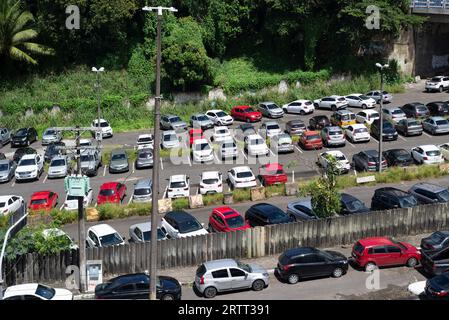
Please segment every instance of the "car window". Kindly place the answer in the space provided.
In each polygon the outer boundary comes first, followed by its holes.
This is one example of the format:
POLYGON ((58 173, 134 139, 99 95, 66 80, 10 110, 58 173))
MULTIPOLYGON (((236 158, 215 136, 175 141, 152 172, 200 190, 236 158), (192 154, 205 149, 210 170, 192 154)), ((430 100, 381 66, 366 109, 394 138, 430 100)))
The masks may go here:
POLYGON ((127 284, 122 286, 117 289, 118 292, 130 292, 135 290, 135 285, 133 284, 127 284))
POLYGON ((213 278, 227 278, 229 277, 227 269, 220 269, 222 270, 213 271, 212 274, 213 278))
POLYGON ((386 248, 382 246, 383 247, 374 247, 373 250, 373 254, 385 254, 386 252, 386 248))
POLYGON ((234 268, 230 268, 231 277, 241 277, 246 275, 247 274, 243 271, 239 269, 234 268))
POLYGON ((314 254, 310 254, 303 257, 303 263, 314 263, 318 262, 317 257, 318 256, 314 254))
POLYGON ((135 235, 136 235, 138 239, 142 240, 142 233, 140 229, 139 228, 135 228, 135 235))
POLYGON ((216 220, 219 224, 224 225, 224 221, 216 214, 214 214, 214 220, 216 220))
POLYGON ((390 253, 400 253, 401 251, 402 250, 398 247, 394 246, 387 246, 387 251, 390 253))

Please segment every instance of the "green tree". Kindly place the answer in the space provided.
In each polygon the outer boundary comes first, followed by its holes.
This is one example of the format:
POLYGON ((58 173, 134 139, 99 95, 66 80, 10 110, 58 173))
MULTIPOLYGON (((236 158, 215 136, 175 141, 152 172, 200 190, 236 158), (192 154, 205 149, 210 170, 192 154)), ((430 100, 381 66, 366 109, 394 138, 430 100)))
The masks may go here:
POLYGON ((22 61, 28 64, 32 64, 36 65, 38 62, 31 56, 32 54, 41 55, 51 55, 54 53, 52 49, 43 45, 33 42, 32 41, 38 37, 38 32, 30 26, 34 21, 34 17, 30 12, 23 9, 21 1, 17 0, 0 0, 0 56, 5 59, 9 59, 22 61))

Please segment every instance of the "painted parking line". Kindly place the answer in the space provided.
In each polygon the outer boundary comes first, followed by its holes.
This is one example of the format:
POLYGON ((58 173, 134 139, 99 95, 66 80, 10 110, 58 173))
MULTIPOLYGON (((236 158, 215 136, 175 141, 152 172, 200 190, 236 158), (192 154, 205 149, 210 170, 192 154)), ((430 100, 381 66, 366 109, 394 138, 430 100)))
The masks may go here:
POLYGON ((220 163, 220 162, 217 155, 216 154, 215 150, 213 154, 214 154, 214 156, 216 163, 220 163))
POLYGON ((432 138, 432 136, 431 136, 425 132, 422 133, 429 138, 432 138))
POLYGON ((248 160, 248 157, 247 156, 243 150, 240 150, 242 153, 245 159, 248 160))
POLYGON ((273 157, 277 157, 276 156, 272 150, 270 148, 269 150, 270 152, 273 157))
POLYGON ((303 153, 303 152, 299 147, 295 146, 296 150, 298 150, 302 155, 303 153))
POLYGON ((16 182, 15 180, 14 180, 11 185, 11 187, 14 187, 16 182))
POLYGON ((165 170, 164 169, 162 158, 160 158, 160 159, 161 170, 165 170))
POLYGON ((129 199, 127 204, 129 205, 130 204, 132 200, 132 196, 131 195, 130 199, 129 199))
POLYGON ((408 141, 403 137, 400 135, 398 135, 400 139, 401 139, 406 142, 408 141))
POLYGON ((64 203, 63 203, 60 208, 59 210, 62 211, 63 207, 64 207, 64 203))
POLYGON ((188 156, 187 157, 189 165, 190 166, 192 166, 192 161, 191 163, 190 155, 188 156))
POLYGON ((108 165, 104 166, 103 177, 104 177, 106 173, 107 166, 108 165))
POLYGON ((48 178, 48 175, 46 175, 42 183, 45 184, 48 178))
POLYGON ((166 198, 167 194, 168 186, 167 186, 164 191, 163 198, 164 200, 166 198))

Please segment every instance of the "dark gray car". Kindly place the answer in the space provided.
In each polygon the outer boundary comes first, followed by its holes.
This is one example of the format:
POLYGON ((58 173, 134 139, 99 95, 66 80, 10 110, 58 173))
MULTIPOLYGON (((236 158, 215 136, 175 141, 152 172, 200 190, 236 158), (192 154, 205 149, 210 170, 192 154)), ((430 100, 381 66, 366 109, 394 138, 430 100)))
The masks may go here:
POLYGON ((410 188, 408 192, 415 196, 418 201, 422 204, 441 203, 449 202, 449 192, 448 188, 435 184, 423 182, 424 183, 418 183, 414 185, 410 188))
POLYGON ((5 128, 0 128, 0 147, 1 147, 10 142, 11 134, 9 129, 5 128))
POLYGON ((169 114, 171 115, 165 115, 161 116, 161 119, 160 124, 162 129, 165 130, 174 130, 177 132, 182 131, 186 131, 187 129, 187 125, 179 116, 173 115, 169 114))
POLYGON ((3 159, 5 160, 0 160, 0 182, 8 182, 14 177, 17 164, 13 161, 8 159, 3 159))
POLYGON ((414 119, 410 118, 406 119, 404 119, 399 121, 396 125, 396 131, 404 136, 421 135, 422 135, 423 131, 423 127, 421 123, 414 119))
POLYGON ((291 120, 286 123, 286 133, 290 134, 291 135, 295 135, 299 136, 300 135, 305 131, 307 130, 305 123, 301 120, 291 120))
POLYGON ((109 173, 120 173, 129 171, 129 161, 128 156, 125 150, 119 149, 117 150, 112 151, 109 166, 109 173))
POLYGON ((149 148, 145 148, 138 151, 137 157, 135 163, 136 169, 150 168, 153 167, 153 150, 149 148))
POLYGON ((307 220, 319 219, 314 213, 312 207, 311 200, 310 198, 302 200, 290 202, 287 206, 287 214, 291 217, 296 221, 307 220))

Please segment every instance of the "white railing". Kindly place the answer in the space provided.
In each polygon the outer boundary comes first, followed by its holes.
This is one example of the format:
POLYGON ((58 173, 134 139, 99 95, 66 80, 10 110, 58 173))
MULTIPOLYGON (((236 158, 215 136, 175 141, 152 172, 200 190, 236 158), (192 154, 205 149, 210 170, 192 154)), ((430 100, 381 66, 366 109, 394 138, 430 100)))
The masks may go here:
POLYGON ((411 0, 411 5, 409 5, 413 8, 419 9, 424 8, 435 8, 448 9, 449 11, 449 0, 411 0))

